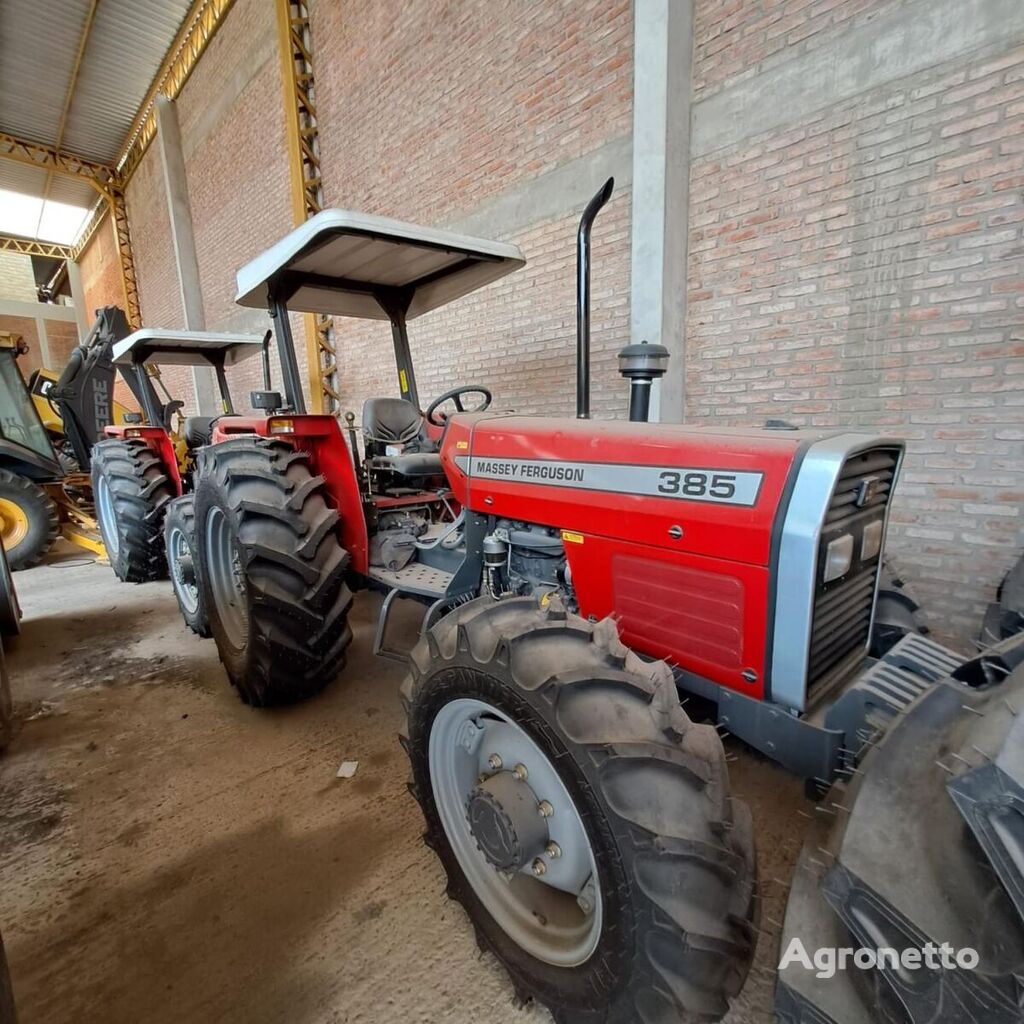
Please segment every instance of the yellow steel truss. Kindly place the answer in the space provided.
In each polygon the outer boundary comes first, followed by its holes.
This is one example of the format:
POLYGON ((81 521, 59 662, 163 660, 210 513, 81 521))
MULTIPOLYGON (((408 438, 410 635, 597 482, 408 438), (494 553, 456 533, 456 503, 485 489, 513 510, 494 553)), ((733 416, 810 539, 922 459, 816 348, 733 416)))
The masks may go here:
MULTIPOLYGON (((307 0, 276 0, 279 40, 279 54, 281 59, 294 224, 299 225, 323 209, 323 193, 319 154, 318 124, 315 103, 313 52, 307 0)), ((310 380, 311 412, 338 414, 340 403, 337 388, 337 356, 331 317, 307 313, 305 320, 308 371, 310 380)))
POLYGON ((0 251, 10 251, 26 255, 66 259, 74 259, 74 249, 69 246, 11 235, 0 234, 0 251))

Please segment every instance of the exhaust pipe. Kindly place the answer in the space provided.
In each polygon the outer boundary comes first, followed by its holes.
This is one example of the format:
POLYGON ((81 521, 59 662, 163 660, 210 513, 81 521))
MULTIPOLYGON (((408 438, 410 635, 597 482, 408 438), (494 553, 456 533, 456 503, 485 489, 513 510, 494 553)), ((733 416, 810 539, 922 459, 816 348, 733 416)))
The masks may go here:
POLYGON ((588 203, 580 220, 577 236, 577 373, 576 417, 582 419, 590 419, 590 239, 593 223, 598 213, 611 197, 614 185, 614 178, 610 177, 588 203))

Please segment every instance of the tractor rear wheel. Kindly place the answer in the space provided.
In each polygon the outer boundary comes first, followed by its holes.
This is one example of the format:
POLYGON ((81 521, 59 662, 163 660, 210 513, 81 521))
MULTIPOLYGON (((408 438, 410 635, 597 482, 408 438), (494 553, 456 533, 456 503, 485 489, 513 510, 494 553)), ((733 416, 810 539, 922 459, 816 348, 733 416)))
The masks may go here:
POLYGON ((350 558, 338 539, 339 513, 329 504, 323 478, 312 474, 308 455, 279 440, 246 437, 202 449, 196 474, 195 497, 196 543, 200 565, 198 578, 213 637, 230 680, 246 703, 258 706, 296 701, 318 691, 340 673, 352 635, 347 619, 352 597, 344 579, 350 558))
POLYGON ((174 488, 158 454, 141 439, 107 439, 96 444, 92 456, 92 478, 97 517, 107 556, 116 575, 125 582, 142 583, 162 578, 167 574, 163 540, 163 521, 168 505, 175 495, 174 488))
POLYGON ((20 570, 36 565, 52 547, 59 534, 59 519, 55 505, 46 492, 30 479, 7 470, 0 469, 0 533, 11 570, 20 570))
POLYGON ((448 876, 448 894, 467 910, 481 948, 494 954, 507 968, 519 998, 544 1003, 559 1024, 596 1024, 720 1018, 744 982, 754 952, 756 867, 749 810, 729 796, 724 751, 714 728, 692 724, 680 706, 672 673, 664 663, 646 664, 621 644, 612 619, 595 625, 567 612, 556 596, 543 609, 531 598, 473 600, 443 618, 415 647, 402 695, 407 721, 402 739, 412 763, 412 790, 426 818, 425 840, 438 854, 448 876))
POLYGON ((197 576, 198 562, 195 533, 194 495, 188 494, 175 499, 169 504, 164 523, 164 531, 166 558, 169 571, 178 605, 184 620, 194 633, 204 638, 211 636, 205 604, 197 576))

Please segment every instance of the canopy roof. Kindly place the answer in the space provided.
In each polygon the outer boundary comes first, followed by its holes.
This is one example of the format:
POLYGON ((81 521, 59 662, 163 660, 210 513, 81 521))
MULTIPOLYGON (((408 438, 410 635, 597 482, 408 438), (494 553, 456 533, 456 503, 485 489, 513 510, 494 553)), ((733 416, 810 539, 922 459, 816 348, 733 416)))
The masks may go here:
POLYGON ((245 307, 268 308, 271 292, 295 311, 387 321, 395 304, 403 307, 408 320, 446 304, 484 286, 525 265, 525 259, 517 246, 340 209, 329 209, 319 213, 237 272, 237 302, 245 307))
POLYGON ((113 348, 113 363, 127 365, 149 362, 160 365, 216 365, 222 361, 225 366, 231 366, 260 353, 264 340, 263 336, 242 334, 144 328, 133 333, 115 344, 113 348))

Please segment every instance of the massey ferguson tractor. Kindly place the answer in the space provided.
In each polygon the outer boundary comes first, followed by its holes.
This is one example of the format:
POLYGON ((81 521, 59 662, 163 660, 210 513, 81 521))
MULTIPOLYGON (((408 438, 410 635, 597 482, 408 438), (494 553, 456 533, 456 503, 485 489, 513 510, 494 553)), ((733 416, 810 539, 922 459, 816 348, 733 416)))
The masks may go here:
MULTIPOLYGON (((321 212, 238 272, 238 303, 269 310, 280 358, 283 391, 253 392, 254 415, 220 415, 194 452, 194 515, 178 522, 187 542, 167 549, 173 576, 191 579, 230 681, 252 706, 299 700, 330 682, 345 666, 353 588, 383 593, 374 647, 379 655, 404 657, 388 642, 389 615, 399 599, 423 605, 422 625, 401 693, 406 715, 402 738, 432 846, 484 947, 505 964, 520 995, 542 1001, 563 1024, 717 1019, 745 981, 758 931, 753 834, 748 808, 730 797, 723 749, 715 725, 692 723, 680 705, 679 690, 709 699, 714 722, 820 787, 852 774, 864 749, 955 666, 958 659, 920 635, 909 635, 878 661, 866 660, 890 504, 904 452, 899 439, 843 430, 702 428, 645 422, 650 384, 664 373, 667 353, 657 346, 629 345, 619 359, 631 382, 630 421, 591 421, 589 414, 589 239, 594 218, 611 194, 611 181, 588 205, 579 228, 577 418, 543 418, 496 411, 484 384, 466 381, 420 407, 406 323, 517 270, 525 261, 517 247, 336 209, 321 212), (388 321, 400 394, 366 400, 360 425, 306 412, 288 311, 388 321)), ((151 541, 161 517, 166 455, 140 432, 131 449, 132 492, 119 509, 149 523, 151 541)))

